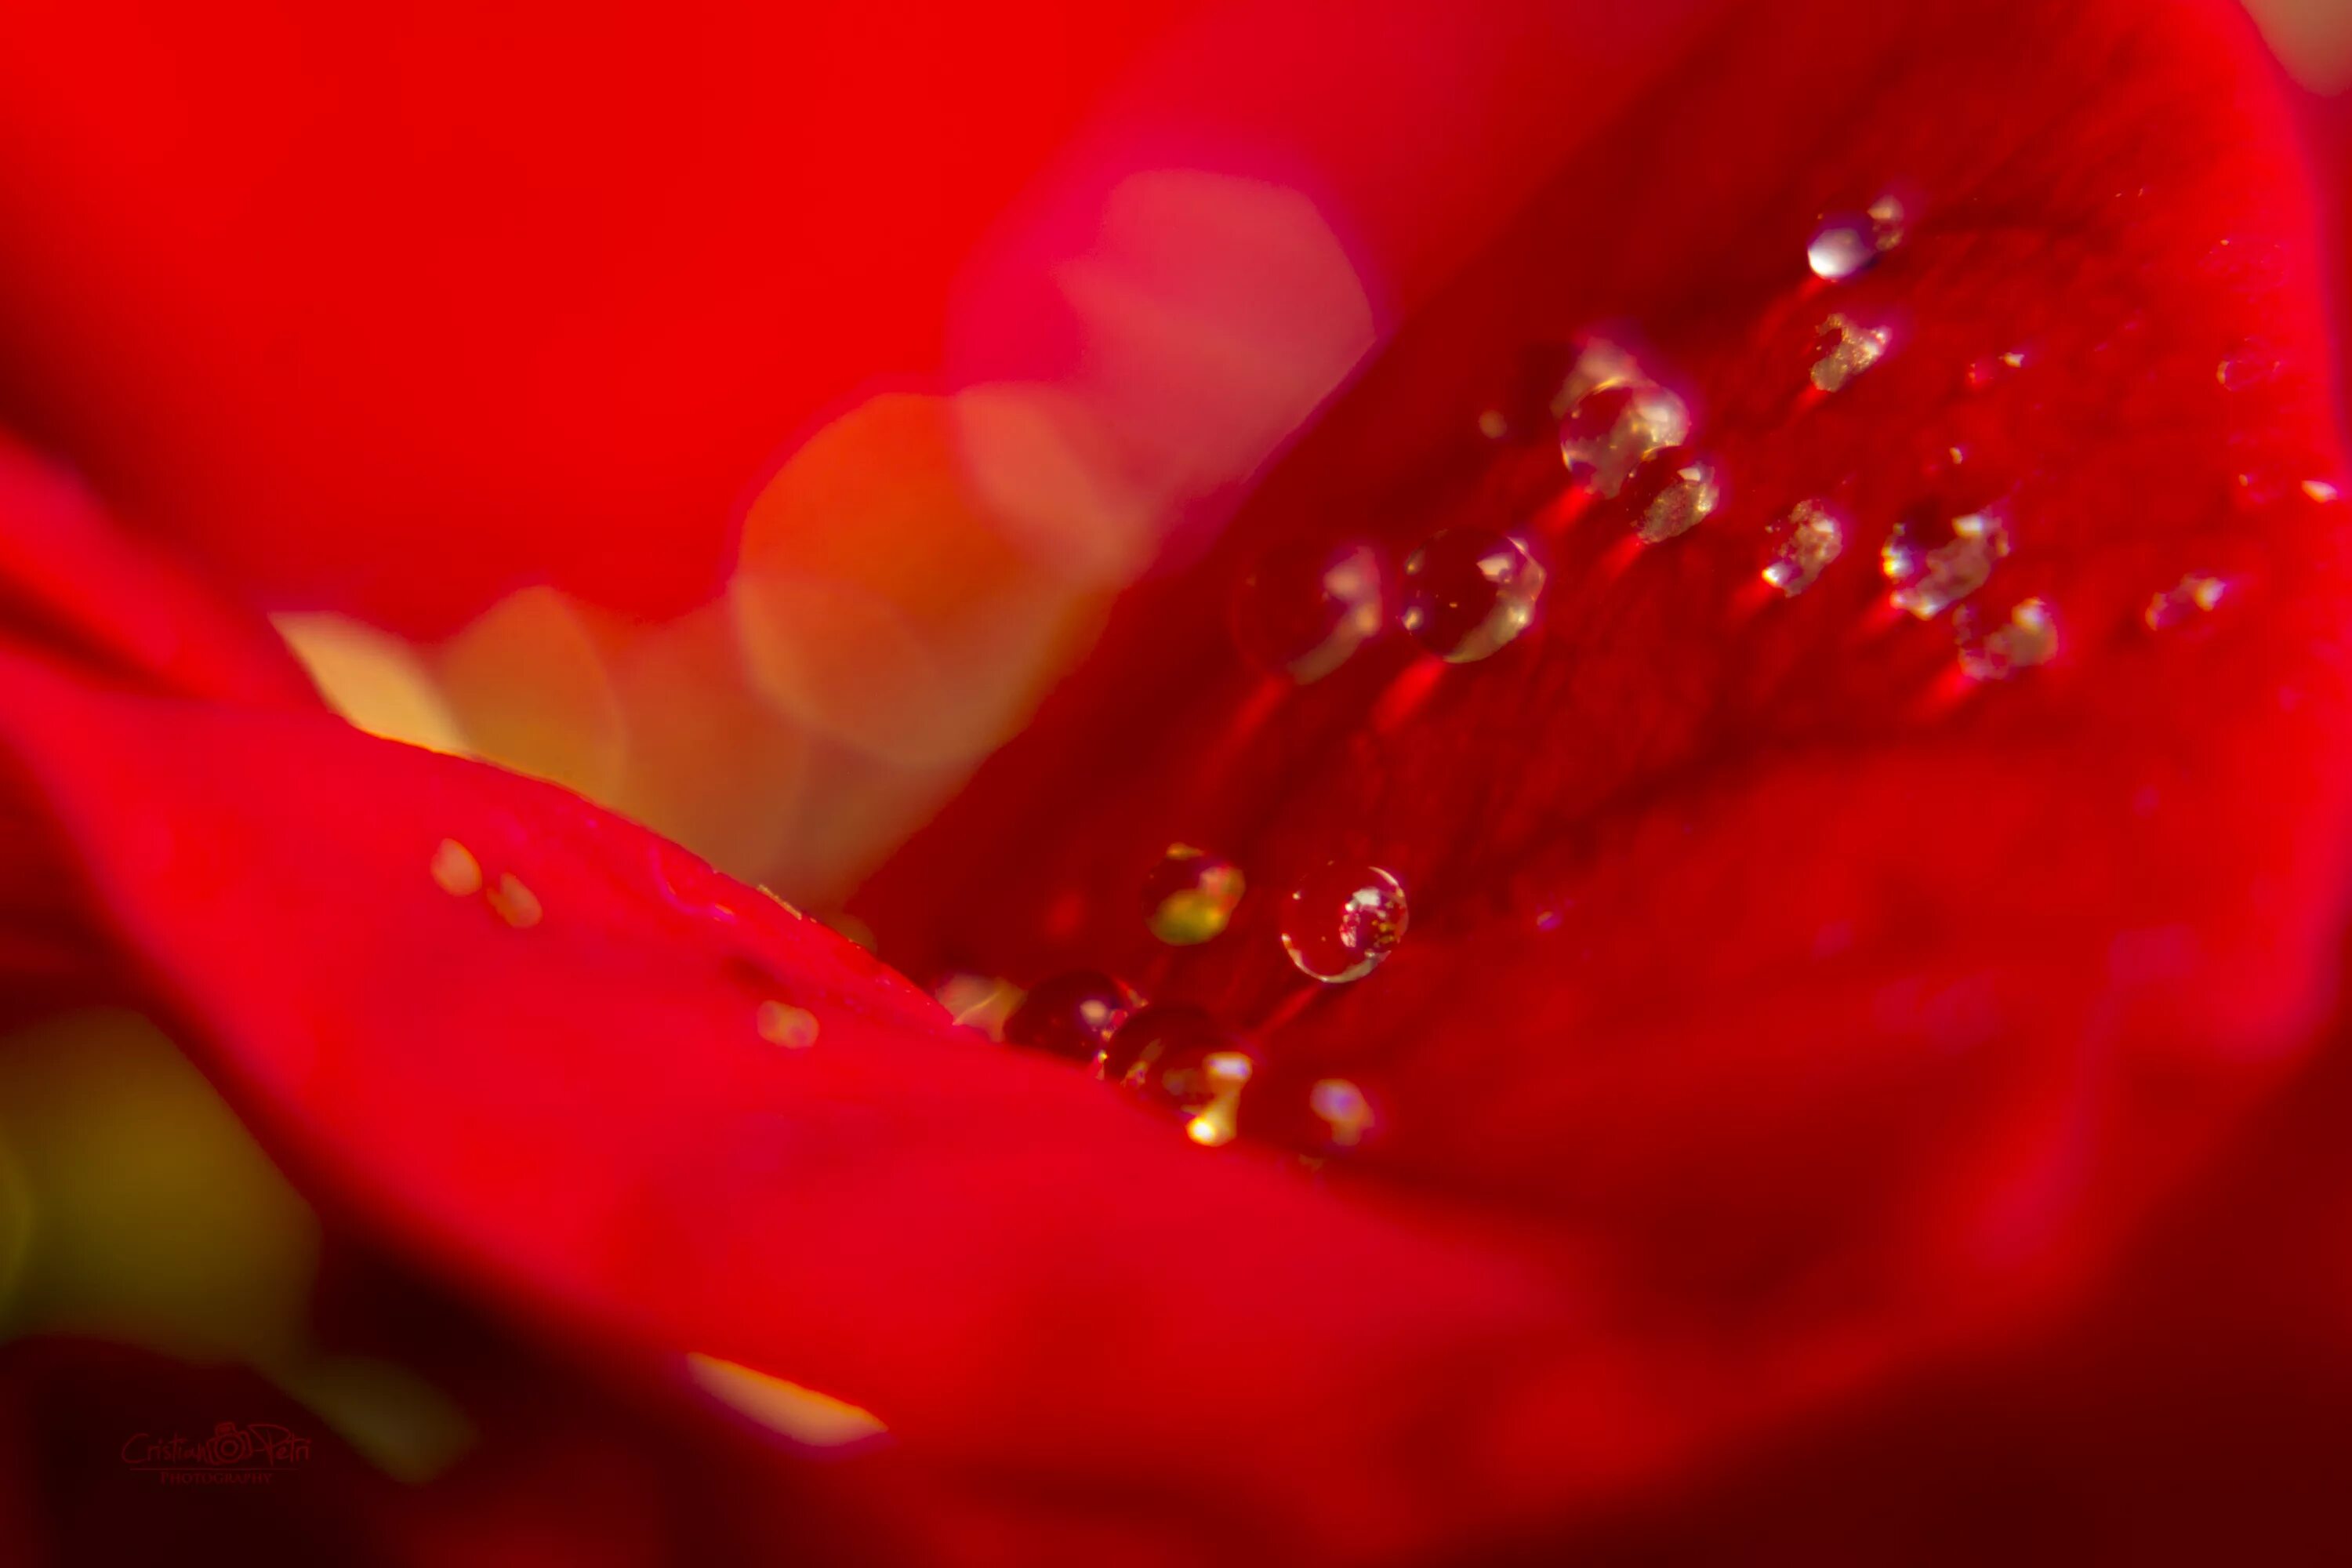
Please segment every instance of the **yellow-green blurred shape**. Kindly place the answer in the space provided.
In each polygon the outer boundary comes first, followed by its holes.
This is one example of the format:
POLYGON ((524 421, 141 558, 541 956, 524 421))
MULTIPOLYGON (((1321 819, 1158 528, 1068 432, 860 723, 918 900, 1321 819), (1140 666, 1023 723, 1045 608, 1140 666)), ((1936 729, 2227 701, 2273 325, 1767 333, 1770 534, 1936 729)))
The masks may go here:
POLYGON ((687 1358, 688 1376, 707 1393, 742 1414, 797 1441, 813 1447, 837 1447, 880 1436, 888 1430, 877 1417, 855 1405, 745 1366, 699 1352, 690 1352, 687 1358))
POLYGON ((534 586, 508 595, 440 647, 436 664, 443 694, 471 752, 509 768, 557 783, 607 803, 623 774, 628 736, 609 668, 607 645, 620 635, 603 616, 553 588, 534 586))
POLYGON ((188 1060, 147 1019, 118 1010, 91 1010, 57 1016, 0 1040, 0 1339, 58 1332, 125 1343, 194 1364, 244 1363, 278 1384, 393 1476, 418 1479, 439 1469, 471 1439, 463 1416, 446 1398, 404 1370, 373 1360, 321 1356, 311 1343, 308 1320, 320 1245, 318 1219, 188 1060))
POLYGON ((274 626, 331 707, 356 726, 371 733, 442 752, 456 752, 466 750, 461 728, 416 649, 402 638, 338 614, 287 614, 272 616, 274 626))
POLYGON ((755 688, 774 707, 813 731, 911 770, 973 763, 1020 726, 1046 686, 1090 639, 1100 616, 1103 593, 1033 555, 975 491, 963 470, 961 430, 948 399, 910 394, 872 397, 814 435, 779 468, 749 509, 730 597, 755 688))
POLYGON ((319 1245, 317 1220, 184 1057, 143 1018, 105 1010, 61 1016, 19 1032, 0 1046, 0 1137, 20 1187, 20 1262, 0 1318, 7 1334, 68 1331, 142 1346, 193 1363, 268 1362, 301 1337, 319 1245))

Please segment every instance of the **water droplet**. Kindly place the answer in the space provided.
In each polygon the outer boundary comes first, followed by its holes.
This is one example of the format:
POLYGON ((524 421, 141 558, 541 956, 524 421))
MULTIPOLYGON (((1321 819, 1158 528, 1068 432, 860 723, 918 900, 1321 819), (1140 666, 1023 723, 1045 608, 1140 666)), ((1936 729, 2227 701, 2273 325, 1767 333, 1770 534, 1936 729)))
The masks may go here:
POLYGON ((1295 965, 1305 974, 1329 984, 1354 982, 1371 973, 1401 943, 1410 922, 1406 894, 1397 879, 1385 869, 1362 864, 1333 863, 1304 878, 1285 900, 1280 940, 1295 965))
POLYGON ((2263 384, 2273 379, 2280 370, 2280 359, 2274 351, 2261 343, 2249 342, 2223 359, 2217 367, 2216 379, 2224 389, 2234 392, 2263 384))
POLYGON ((1964 374, 1966 384, 1970 391, 1983 391, 2004 381, 2024 366, 2026 356, 2022 351, 2011 351, 1997 354, 1986 356, 1971 362, 1964 374))
POLYGON ((1964 606, 1954 616, 1960 666, 1969 676, 1980 680, 2006 679, 2019 670, 2045 664, 2058 652, 2057 625, 2048 605, 2040 598, 2025 598, 2013 607, 2006 623, 1983 628, 1973 606, 1964 606))
POLYGON ((1362 1092, 1355 1084, 1344 1079, 1328 1079, 1317 1081, 1308 1095, 1309 1110, 1328 1126, 1328 1142, 1340 1148, 1353 1148, 1360 1142, 1373 1121, 1370 1109, 1362 1092))
POLYGON ((1871 225, 1873 247, 1876 251, 1883 254, 1899 247, 1906 237, 1909 216, 1905 203, 1891 192, 1875 198, 1866 210, 1871 225))
POLYGON ((1828 281, 1843 281, 1856 275, 1876 258, 1877 247, 1873 239, 1871 220, 1857 215, 1839 215, 1824 220, 1807 246, 1807 264, 1815 276, 1828 281))
POLYGON ((2178 626, 2217 608, 2224 597, 2227 584, 2218 577, 2194 574, 2184 576, 2176 586, 2153 595, 2143 614, 2144 624, 2151 630, 2160 630, 2178 626))
POLYGON ((1543 568, 1517 540, 1475 529, 1454 529, 1434 534, 1414 552, 1406 563, 1402 625, 1422 645, 1449 662, 1460 663, 1486 658, 1514 640, 1531 626, 1547 575, 1543 568))
POLYGON ((520 879, 510 873, 504 873, 484 895, 493 910, 508 925, 520 929, 534 926, 541 921, 543 912, 541 901, 520 879))
POLYGON ((430 863, 431 875, 436 885, 449 895, 467 898, 483 888, 483 877, 478 859, 464 845, 453 839, 444 838, 436 847, 430 863))
POLYGON ((1770 557, 1760 574, 1764 581, 1791 598, 1810 587, 1843 550, 1843 526, 1839 517, 1822 501, 1810 500, 1798 503, 1784 518, 1775 522, 1767 534, 1770 557))
POLYGON ((808 1047, 815 1042, 819 1030, 818 1019, 808 1010, 781 1001, 770 1000, 760 1004, 755 1016, 755 1026, 760 1037, 770 1043, 793 1049, 808 1047))
POLYGON ((1196 1142, 1212 1147, 1230 1142, 1237 1131, 1239 1097, 1254 1074, 1255 1065, 1243 1041, 1197 1006, 1180 1004, 1146 1007, 1133 1015, 1113 1037, 1101 1067, 1105 1079, 1185 1117, 1187 1135, 1196 1142))
POLYGON ((1098 972, 1080 971, 1057 975, 1034 986, 1004 1023, 1003 1037, 1007 1042, 1086 1063, 1099 1062, 1107 1045, 1135 1013, 1139 1002, 1132 989, 1115 978, 1098 972))
POLYGON ((1836 393, 1885 357, 1892 344, 1893 335, 1888 328, 1860 325, 1843 312, 1833 312, 1822 322, 1816 346, 1816 358, 1810 374, 1812 384, 1823 393, 1836 393))
POLYGON ((1244 876, 1234 863, 1186 844, 1171 844, 1161 862, 1145 879, 1142 893, 1144 921, 1154 936, 1169 945, 1188 946, 1205 942, 1223 933, 1245 890, 1244 876))
POLYGON ((1898 524, 1881 549, 1882 571, 1895 589, 1890 597, 1895 605, 1920 619, 1931 619, 1985 584, 1995 563, 2009 554, 2010 543, 2005 523, 1998 514, 1989 510, 1964 514, 1949 521, 1950 540, 1932 548, 1923 548, 1906 524, 1898 524))
POLYGON ((1501 442, 1509 437, 1512 427, 1507 416, 1502 410, 1491 408, 1481 412, 1477 418, 1476 425, 1481 436, 1491 441, 1501 442))
POLYGON ((1381 630, 1386 617, 1385 576, 1379 552, 1363 542, 1334 545, 1294 542, 1270 550, 1236 588, 1231 624, 1237 645, 1258 666, 1306 683, 1328 676, 1381 630))
POLYGON ((1646 382, 1613 383, 1597 387, 1573 404, 1561 424, 1559 438, 1563 461, 1570 475, 1605 498, 1614 498, 1643 460, 1664 448, 1682 446, 1690 437, 1691 419, 1686 403, 1674 392, 1646 382))
POLYGON ((1581 342, 1572 365, 1559 382, 1547 407, 1553 420, 1562 420, 1592 394, 1609 388, 1630 385, 1651 386, 1656 384, 1643 371, 1635 356, 1622 346, 1604 339, 1588 338, 1581 342))
POLYGON ((2337 486, 2324 479, 2311 479, 2303 481, 2300 488, 2307 498, 2316 504, 2332 504, 2340 499, 2340 491, 2337 486))
POLYGON ((1715 465, 1685 447, 1659 451, 1641 465, 1620 496, 1636 535, 1646 542, 1660 542, 1685 532, 1714 512, 1722 496, 1715 465))

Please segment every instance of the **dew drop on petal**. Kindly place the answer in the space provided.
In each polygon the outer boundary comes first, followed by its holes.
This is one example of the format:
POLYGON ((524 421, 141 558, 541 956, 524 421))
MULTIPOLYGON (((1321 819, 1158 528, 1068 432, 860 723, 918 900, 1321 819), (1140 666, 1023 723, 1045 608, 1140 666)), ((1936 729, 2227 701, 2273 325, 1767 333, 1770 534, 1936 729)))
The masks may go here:
POLYGON ((1871 237, 1874 249, 1882 254, 1898 247, 1906 237, 1910 216, 1904 202, 1891 192, 1878 196, 1865 211, 1871 224, 1871 237))
POLYGON ((2262 384, 2275 377, 2280 368, 2280 360, 2275 352, 2263 344, 2251 342, 2242 345, 2221 361, 2216 369, 2216 380, 2224 390, 2235 392, 2262 384))
POLYGON ((1784 518, 1775 522, 1768 532, 1769 559, 1760 574, 1764 581, 1791 597, 1810 587, 1843 550, 1844 531, 1841 519, 1822 501, 1810 500, 1799 502, 1784 518))
POLYGON ((1452 529, 1432 535, 1406 562, 1402 624, 1423 647, 1450 663, 1472 662, 1492 656, 1530 627, 1547 578, 1543 566, 1515 539, 1475 529, 1452 529))
POLYGON ((1148 928, 1159 941, 1177 947, 1207 942, 1223 932, 1245 890, 1245 876, 1232 862, 1187 844, 1171 844, 1159 865, 1146 878, 1142 891, 1143 916, 1148 928))
POLYGON ((1108 1044, 1134 1014, 1139 1004, 1132 989, 1112 976, 1092 970, 1058 974, 1033 987, 1003 1024, 1005 1042, 1088 1064, 1099 1061, 1108 1044))
POLYGON ((1685 533, 1713 513, 1721 500, 1721 489, 1714 463, 1684 447, 1661 450, 1643 463, 1623 489, 1620 499, 1636 535, 1646 542, 1660 542, 1685 533))
POLYGON ((1282 911, 1280 940, 1295 965, 1305 974, 1326 984, 1348 984, 1368 975, 1395 950, 1407 931, 1409 913, 1405 891, 1396 878, 1385 869, 1363 864, 1336 862, 1308 875, 1287 895, 1282 911))
POLYGON ((1384 573, 1379 552, 1364 543, 1328 545, 1295 542, 1276 547, 1260 559, 1235 590, 1232 616, 1233 635, 1244 654, 1260 667, 1306 683, 1319 679, 1337 669, 1383 626, 1387 611, 1384 573))
POLYGON ((1887 328, 1859 325, 1843 312, 1833 312, 1822 322, 1816 347, 1816 358, 1809 374, 1813 385, 1823 393, 1836 393, 1885 357, 1892 343, 1893 334, 1887 328))
POLYGON ((513 873, 503 873, 484 896, 493 910, 508 925, 520 929, 535 926, 541 920, 543 910, 540 900, 513 873))
POLYGON ((1881 549, 1882 572, 1894 586, 1892 603, 1918 619, 1931 619, 1985 584, 1995 563, 2008 555, 2010 545, 2006 525, 1996 512, 1981 511, 1965 514, 1949 521, 1950 540, 1929 549, 1911 534, 1908 524, 1898 524, 1881 549))
POLYGON ((1316 1081, 1308 1094, 1308 1109, 1327 1126, 1328 1143, 1342 1148, 1351 1148, 1360 1143, 1373 1121, 1370 1109, 1361 1090, 1354 1083, 1339 1079, 1328 1079, 1316 1081))
POLYGON ((1954 616, 1959 663, 1968 676, 1979 680, 2006 679, 2017 671, 2047 663, 2057 653, 2058 635, 2055 620, 2047 604, 2040 598, 2027 598, 2015 605, 2005 623, 1985 626, 1972 606, 1964 606, 1954 616))
POLYGON ((445 838, 437 846, 430 863, 431 875, 436 885, 451 896, 468 897, 481 889, 483 883, 482 872, 476 858, 464 845, 453 839, 445 838))
POLYGON ((815 1043, 819 1031, 818 1019, 808 1010, 778 1000, 768 1000, 760 1004, 755 1013, 755 1026, 760 1037, 771 1043, 789 1048, 804 1048, 815 1043))
POLYGON ((2304 480, 2300 487, 2305 495, 2315 503, 2323 505, 2334 503, 2340 499, 2340 490, 2335 484, 2323 479, 2313 479, 2304 480))
POLYGON ((1559 438, 1562 459, 1571 477, 1606 498, 1614 498, 1642 462, 1654 453, 1685 443, 1690 437, 1692 423, 1688 406, 1677 394, 1645 381, 1601 385, 1576 401, 1561 422, 1559 438))
POLYGON ((2218 608, 2224 596, 2227 584, 2219 577, 2192 574, 2185 576, 2173 587, 2152 596, 2143 614, 2143 622, 2149 630, 2161 630, 2179 626, 2218 608))
POLYGON ((1567 374, 1559 382, 1547 407, 1553 419, 1563 419, 1595 392, 1623 386, 1653 386, 1655 383, 1643 371, 1635 356, 1621 345, 1603 338, 1584 338, 1567 374))
POLYGON ((1230 1142, 1237 1131, 1240 1094, 1254 1075, 1255 1064, 1243 1040, 1197 1006, 1177 1004, 1146 1007, 1135 1013, 1113 1037, 1102 1064, 1103 1078, 1185 1118, 1187 1136, 1196 1142, 1212 1147, 1230 1142))
POLYGON ((1872 220, 1866 216, 1842 214, 1825 219, 1809 242, 1806 253, 1808 266, 1816 277, 1828 281, 1842 281, 1857 275, 1877 258, 1878 247, 1874 239, 1872 220))

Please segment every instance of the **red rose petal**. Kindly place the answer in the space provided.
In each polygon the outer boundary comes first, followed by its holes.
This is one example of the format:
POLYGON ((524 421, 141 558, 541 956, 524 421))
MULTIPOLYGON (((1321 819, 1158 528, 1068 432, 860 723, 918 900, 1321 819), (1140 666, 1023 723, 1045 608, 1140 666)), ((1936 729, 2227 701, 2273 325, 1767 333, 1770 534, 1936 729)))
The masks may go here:
POLYGON ((1108 656, 877 900, 886 941, 1017 968, 1055 952, 1117 967, 1140 873, 1177 837, 1234 856, 1257 889, 1217 942, 1170 955, 1150 989, 1244 1022, 1311 998, 1265 1045, 1278 1066, 1347 1065, 1390 1113, 1359 1163, 1469 1202, 1416 1209, 1386 1183, 1319 1190, 1251 1158, 1213 1158, 1059 1065, 992 1053, 839 945, 548 788, 362 739, 319 719, 106 693, 13 659, 0 682, 0 727, 132 946, 210 1040, 215 1064, 297 1160, 499 1289, 632 1338, 751 1363, 872 1407, 905 1442, 864 1484, 922 1487, 947 1522, 1064 1546, 1156 1525, 1202 1554, 1241 1540, 1271 1557, 1372 1555, 1591 1502, 1760 1413, 1843 1388, 2077 1275, 2270 1084, 2309 1017, 2343 871, 2344 701, 2329 651, 2345 606, 2325 510, 2234 479, 2331 461, 2296 216, 2237 35, 2122 5, 2050 18, 2029 56, 1974 5, 1889 16, 1759 14, 1567 171, 1519 234, 1423 322, 1283 470, 1221 558, 1137 603, 1108 656), (1222 585, 1252 547, 1336 517, 1411 544, 1462 484, 1449 445, 1520 345, 1612 314, 1635 318, 1687 384, 1733 500, 1716 519, 1642 553, 1569 517, 1551 533, 1548 621, 1488 660, 1448 670, 1369 659, 1265 711, 1240 668, 1171 671, 1168 654, 1223 659, 1222 585), (1961 689, 1947 628, 1874 618, 1874 535, 1924 489, 1911 441, 1959 426, 2013 484, 2018 550, 1996 581, 2061 606, 2062 658, 2010 686, 1961 689), (1897 352, 1822 402, 1803 390, 1820 293, 1792 279, 1815 213, 1870 199, 1882 179, 1916 182, 1929 203, 1916 236, 1846 293, 1901 317, 1897 352), (1265 922, 1287 874, 1347 855, 1394 868, 1414 896, 1405 945, 1354 989, 1302 992, 1265 922), (1800 598, 1745 605, 1768 515, 1824 489, 1874 531, 1800 598), (2150 594, 2218 563, 2248 608, 2154 638, 2135 624, 2150 594), (2014 333, 2029 343, 2013 400, 1964 405, 1954 386, 2014 333), (805 1050, 761 1038, 764 1002, 815 1018, 805 1050), (2258 338, 2280 353, 2276 378, 2219 374, 2258 338), (2126 92, 2085 107, 2084 62, 2113 63, 2126 92), (1016 799, 1041 776, 1085 780, 1084 798, 1016 799))
POLYGON ((1283 465, 1205 564, 1129 598, 1110 644, 858 906, 898 960, 1026 980, 1080 965, 1129 973, 1156 1000, 1198 1001, 1261 1035, 1269 1081, 1345 1076, 1381 1112, 1357 1166, 1517 1211, 1598 1241, 1627 1341, 1676 1342, 1694 1379, 1743 1380, 1877 1342, 1923 1343, 2063 1298, 2282 1079, 2323 1005, 2347 868, 2342 471, 2295 161, 2242 20, 2226 8, 1939 5, 1864 15, 1830 4, 1733 20, 1558 178, 1512 236, 1427 311, 1283 465), (1399 555, 1445 525, 1520 529, 1549 571, 1538 626, 1479 663, 1439 668, 1399 639, 1307 688, 1276 687, 1229 647, 1225 601, 1259 551, 1368 535, 1399 555), (1526 501, 1558 486, 1556 458, 1496 456, 1475 427, 1526 353, 1596 327, 1624 332, 1689 403, 1725 499, 1693 531, 1644 548, 1611 506, 1526 501), (2005 682, 1976 678, 1956 655, 1957 616, 1923 623, 1889 608, 1877 553, 1889 531, 2000 503, 2014 546, 1968 606, 1982 633, 2031 597, 2055 608, 2057 659, 2005 682), (1336 858, 1390 868, 1412 894, 1412 932, 1379 973, 1344 988, 1304 987, 1275 941, 1281 889, 1336 858), (1137 878, 1177 838, 1233 858, 1254 889, 1225 936, 1200 949, 1157 950, 1123 918, 1137 878), (1820 215, 1864 207, 1885 192, 1906 200, 1904 240, 1843 284, 1817 280, 1804 258, 1820 215), (1759 580, 1775 521, 1815 499, 1850 520, 1843 555, 1796 597, 1759 580), (2206 574, 2228 584, 2214 612, 2148 617, 2151 600, 2206 574))

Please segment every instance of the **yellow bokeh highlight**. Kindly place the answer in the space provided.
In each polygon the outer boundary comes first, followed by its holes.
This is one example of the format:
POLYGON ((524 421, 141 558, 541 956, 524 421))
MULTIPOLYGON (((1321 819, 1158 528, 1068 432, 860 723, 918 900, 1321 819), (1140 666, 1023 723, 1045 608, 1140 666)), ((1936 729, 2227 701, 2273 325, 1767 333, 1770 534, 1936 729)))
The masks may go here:
POLYGON ((885 1425, 868 1411, 835 1397, 729 1361, 694 1352, 687 1357, 688 1376, 702 1390, 745 1415, 800 1443, 818 1447, 837 1447, 867 1440, 887 1433, 885 1425))
POLYGON ((467 750, 463 731, 416 647, 395 636, 340 615, 322 614, 283 614, 272 617, 274 626, 331 707, 360 729, 380 736, 449 753, 467 750))
POLYGON ((436 661, 441 689, 469 750, 511 769, 565 785, 594 799, 609 800, 623 773, 627 736, 608 664, 607 641, 620 635, 601 616, 555 589, 537 585, 508 595, 441 647, 436 661))

